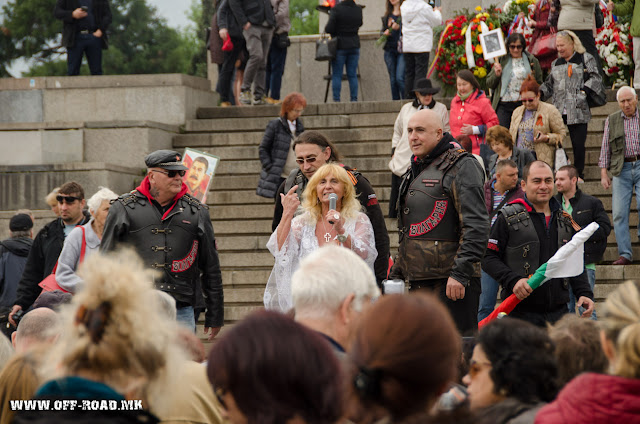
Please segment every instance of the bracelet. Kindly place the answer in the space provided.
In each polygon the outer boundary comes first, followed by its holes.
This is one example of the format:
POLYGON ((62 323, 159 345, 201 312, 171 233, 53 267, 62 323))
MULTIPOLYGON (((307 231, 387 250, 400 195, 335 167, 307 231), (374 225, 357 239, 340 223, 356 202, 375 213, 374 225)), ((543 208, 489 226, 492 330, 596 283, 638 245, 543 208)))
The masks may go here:
POLYGON ((337 233, 336 238, 340 243, 345 243, 348 238, 348 235, 344 234, 338 234, 337 233))

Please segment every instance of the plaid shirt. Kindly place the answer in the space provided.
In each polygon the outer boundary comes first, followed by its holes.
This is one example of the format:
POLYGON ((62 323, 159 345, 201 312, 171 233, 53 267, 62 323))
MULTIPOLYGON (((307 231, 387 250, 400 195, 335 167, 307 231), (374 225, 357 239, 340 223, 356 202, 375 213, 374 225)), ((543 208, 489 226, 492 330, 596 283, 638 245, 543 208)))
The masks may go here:
MULTIPOLYGON (((636 108, 635 114, 628 118, 621 110, 622 119, 623 117, 625 140, 625 158, 629 158, 640 154, 640 121, 638 109, 636 108)), ((610 164, 611 154, 609 139, 609 119, 607 118, 605 122, 601 151, 598 166, 602 168, 608 169, 610 164)))

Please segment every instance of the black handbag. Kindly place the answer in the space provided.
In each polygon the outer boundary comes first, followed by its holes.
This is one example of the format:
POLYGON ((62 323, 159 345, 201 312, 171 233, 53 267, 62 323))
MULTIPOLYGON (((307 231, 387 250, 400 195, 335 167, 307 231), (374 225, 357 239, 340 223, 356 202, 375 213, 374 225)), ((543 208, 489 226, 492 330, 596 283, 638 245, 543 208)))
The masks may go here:
POLYGON ((287 32, 282 33, 273 35, 276 37, 276 43, 279 49, 285 49, 291 45, 291 42, 287 32))
POLYGON ((322 34, 320 39, 316 40, 316 50, 315 61, 329 61, 335 59, 337 52, 337 44, 338 40, 337 37, 330 38, 323 34, 322 34))

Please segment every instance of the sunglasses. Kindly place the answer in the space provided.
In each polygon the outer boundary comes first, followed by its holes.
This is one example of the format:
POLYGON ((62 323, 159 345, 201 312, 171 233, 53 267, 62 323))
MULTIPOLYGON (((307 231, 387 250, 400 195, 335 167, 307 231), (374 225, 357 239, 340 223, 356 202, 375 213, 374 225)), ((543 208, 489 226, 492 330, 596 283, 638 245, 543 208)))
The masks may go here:
POLYGON ((79 197, 69 196, 58 195, 56 198, 57 202, 62 204, 63 203, 72 204, 77 201, 81 200, 83 199, 79 197))
POLYGON ((228 410, 227 406, 223 398, 223 397, 226 393, 226 390, 219 388, 214 388, 214 392, 216 399, 219 404, 225 411, 228 410))
POLYGON ((297 158, 296 161, 299 165, 301 165, 305 163, 305 162, 311 164, 315 162, 317 158, 318 157, 309 157, 307 158, 297 158))
POLYGON ((525 103, 533 103, 537 98, 526 98, 521 99, 522 102, 525 103))
POLYGON ((151 171, 161 173, 166 175, 170 178, 175 178, 177 174, 178 175, 182 177, 186 174, 186 171, 184 170, 178 170, 180 171, 172 170, 168 171, 160 170, 153 170, 151 171))
POLYGON ((523 45, 509 45, 510 50, 511 49, 518 50, 523 49, 523 45))
POLYGON ((470 361, 468 374, 472 379, 481 372, 484 367, 491 367, 492 364, 489 362, 478 362, 472 359, 471 361, 470 361))

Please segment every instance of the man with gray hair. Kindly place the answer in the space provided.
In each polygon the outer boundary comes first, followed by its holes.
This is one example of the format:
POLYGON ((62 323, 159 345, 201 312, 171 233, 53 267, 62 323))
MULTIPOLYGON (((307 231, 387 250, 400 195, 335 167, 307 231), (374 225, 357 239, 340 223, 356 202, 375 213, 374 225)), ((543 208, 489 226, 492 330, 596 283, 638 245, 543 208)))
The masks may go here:
POLYGON ((45 307, 41 307, 33 310, 24 315, 19 322, 17 329, 11 336, 11 340, 14 348, 17 353, 22 353, 28 350, 34 345, 42 343, 51 343, 55 342, 60 333, 59 318, 57 313, 51 309, 45 307))
POLYGON ((350 250, 335 246, 324 246, 302 260, 298 269, 293 275, 291 289, 296 321, 318 332, 328 340, 336 352, 343 353, 355 320, 366 305, 379 296, 380 292, 377 286, 375 275, 363 260, 350 250))
POLYGON ((33 220, 29 213, 18 213, 11 218, 9 224, 10 234, 10 238, 0 242, 0 314, 8 313, 12 308, 16 300, 16 291, 24 269, 33 241, 33 220))
POLYGON ((601 183, 604 189, 612 188, 612 206, 614 229, 620 258, 613 262, 614 265, 629 265, 633 261, 629 225, 629 219, 631 200, 634 190, 638 199, 640 194, 640 123, 637 105, 637 95, 634 89, 628 86, 624 86, 617 91, 617 100, 621 111, 613 112, 605 121, 601 151, 598 165, 601 169, 601 183), (613 181, 610 179, 608 171, 613 177, 613 181))

